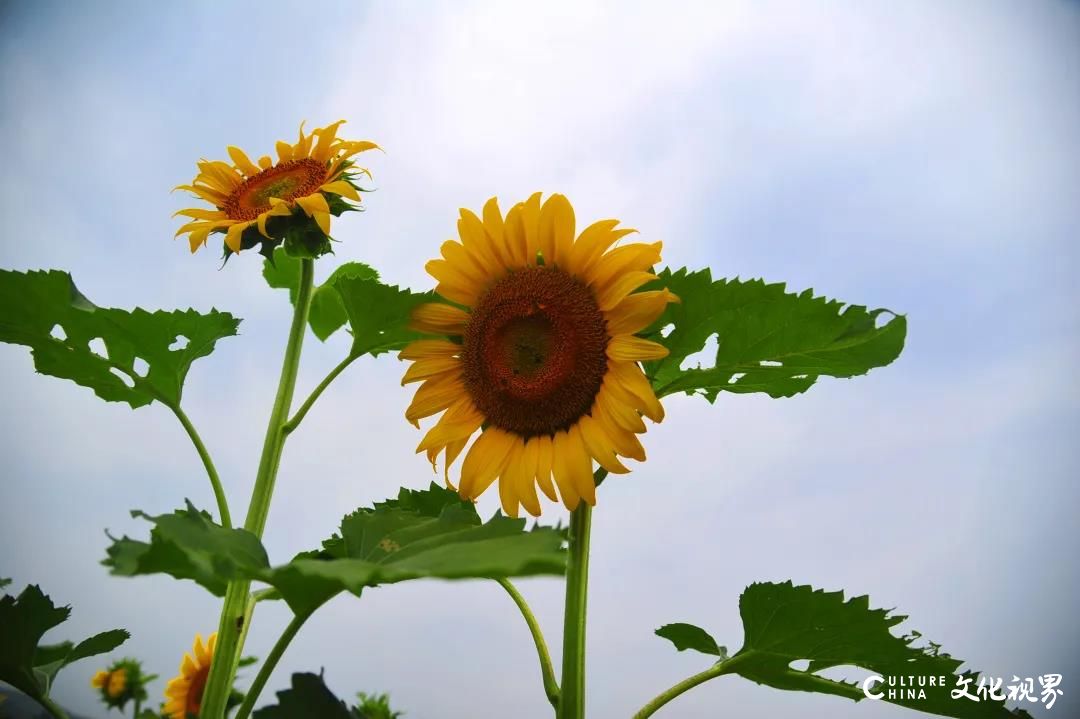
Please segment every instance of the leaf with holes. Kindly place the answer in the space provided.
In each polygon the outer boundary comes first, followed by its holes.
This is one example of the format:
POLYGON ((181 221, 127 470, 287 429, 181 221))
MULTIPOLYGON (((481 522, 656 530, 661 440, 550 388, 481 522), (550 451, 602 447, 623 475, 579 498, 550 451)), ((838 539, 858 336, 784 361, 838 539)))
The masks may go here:
POLYGON ((710 271, 664 270, 654 285, 667 287, 682 299, 668 306, 664 313, 644 334, 668 348, 669 357, 646 363, 646 370, 659 396, 676 393, 701 394, 712 403, 720 391, 740 393, 763 392, 772 397, 788 397, 806 391, 821 375, 848 379, 893 362, 904 347, 907 319, 884 309, 873 310, 815 296, 810 289, 798 294, 786 292, 784 284, 767 284, 761 280, 712 280, 710 271), (689 356, 702 350, 715 334, 717 344, 712 367, 682 367, 689 356), (888 316, 888 321, 877 327, 879 319, 888 316))
POLYGON ((253 715, 253 719, 305 719, 309 717, 318 717, 322 719, 356 719, 343 702, 336 697, 325 684, 321 675, 310 673, 293 673, 291 680, 291 688, 277 692, 277 703, 256 710, 253 715))
POLYGON ((433 292, 415 293, 409 290, 383 284, 377 280, 354 277, 340 277, 333 283, 344 304, 353 337, 352 356, 358 356, 369 353, 373 355, 403 348, 406 344, 424 335, 409 328, 411 312, 417 305, 434 300, 433 292))
POLYGON ((135 409, 156 400, 171 406, 179 405, 184 380, 193 362, 210 354, 218 340, 235 335, 240 320, 215 310, 203 315, 194 311, 150 312, 140 309, 130 311, 97 307, 79 292, 68 273, 56 271, 24 273, 0 270, 0 341, 29 346, 38 372, 70 380, 90 388, 104 400, 126 402, 135 409), (103 344, 100 354, 93 351, 92 345, 103 344))
POLYGON ((66 621, 70 614, 70 607, 58 607, 35 585, 29 585, 16 597, 5 595, 0 598, 0 670, 0 681, 6 682, 35 699, 46 698, 57 673, 66 666, 81 659, 109 652, 122 644, 130 635, 125 630, 117 629, 98 634, 77 644, 68 641, 61 644, 38 646, 42 636, 48 631, 66 621))
MULTIPOLYGON (((344 325, 348 319, 341 297, 335 286, 336 281, 345 278, 378 280, 378 272, 366 264, 355 262, 348 262, 337 267, 328 279, 313 290, 309 315, 309 325, 312 331, 323 342, 344 325)), ((287 254, 283 248, 278 248, 270 259, 265 260, 263 274, 270 287, 289 290, 290 302, 294 304, 299 286, 301 261, 287 254)))
POLYGON ((110 568, 112 575, 131 576, 163 573, 181 579, 192 579, 217 596, 223 596, 229 579, 251 577, 270 567, 265 550, 255 535, 243 529, 227 529, 213 522, 209 514, 197 510, 189 501, 186 508, 167 515, 149 516, 135 509, 131 516, 144 518, 154 525, 148 543, 128 538, 113 539, 102 564, 110 568))
MULTIPOLYGON (((871 690, 886 690, 883 701, 933 714, 964 719, 1004 719, 1008 717, 1031 717, 1026 713, 1006 710, 1003 701, 954 699, 950 695, 960 679, 970 680, 969 689, 973 694, 979 680, 973 672, 958 673, 962 661, 940 651, 939 645, 912 646, 920 634, 913 632, 900 638, 891 630, 908 618, 880 609, 870 609, 868 596, 861 596, 845 601, 842 592, 826 592, 806 586, 794 586, 790 583, 758 583, 746 588, 739 601, 744 631, 744 646, 733 656, 714 665, 715 675, 737 674, 755 682, 779 689, 829 694, 859 701, 866 696, 860 684, 827 678, 819 673, 834 667, 855 666, 881 677, 905 678, 907 689, 890 696, 885 685, 871 690), (804 670, 791 667, 797 661, 809 662, 804 670)), ((704 630, 694 627, 702 636, 711 638, 704 630)))
POLYGON ((260 579, 277 588, 296 614, 307 613, 343 590, 359 595, 363 588, 421 578, 461 579, 563 574, 565 570, 564 531, 542 526, 526 532, 523 521, 498 515, 482 523, 473 504, 452 491, 433 484, 425 491, 401 490, 399 498, 355 511, 343 518, 339 534, 324 542, 322 551, 301 555, 290 563, 261 574, 260 579))

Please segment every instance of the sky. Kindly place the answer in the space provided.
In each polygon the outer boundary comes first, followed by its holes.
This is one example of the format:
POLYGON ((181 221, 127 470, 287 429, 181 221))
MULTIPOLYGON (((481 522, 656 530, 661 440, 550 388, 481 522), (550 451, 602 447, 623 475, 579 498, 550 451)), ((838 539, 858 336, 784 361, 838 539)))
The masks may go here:
MULTIPOLYGON (((169 189, 194 177, 197 158, 223 158, 229 144, 261 156, 306 119, 311 127, 346 118, 343 134, 386 148, 363 158, 375 177, 365 213, 335 220, 336 256, 316 270, 324 278, 338 261, 368 261, 392 284, 429 289, 423 266, 454 233, 458 207, 478 209, 495 194, 506 208, 535 191, 566 193, 581 225, 612 216, 663 244, 666 265, 711 268, 715 276, 757 277, 908 315, 908 345, 896 364, 852 380, 821 380, 805 395, 781 401, 750 395, 666 399, 667 419, 643 437, 649 460, 603 485, 594 519, 588 634, 588 711, 596 719, 629 716, 656 693, 709 665, 706 657, 676 652, 652 630, 671 621, 698 623, 732 649, 742 642, 737 596, 752 581, 787 581, 861 594, 911 617, 908 625, 991 676, 1062 674, 1064 695, 1050 712, 1030 704, 1034 716, 1080 716, 1078 483, 1080 316, 1080 4, 1070 2, 374 3, 132 2, 0 4, 0 134, 4 139, 0 268, 69 270, 85 295, 101 306, 227 310, 244 319, 239 337, 225 340, 188 375, 183 403, 216 458, 235 516, 245 510, 290 318, 286 297, 265 287, 255 252, 221 266, 217 247, 190 256, 170 214, 190 201, 169 189)), ((220 603, 195 584, 162 577, 115 578, 100 565, 110 533, 147 536, 132 507, 154 514, 214 502, 197 457, 168 410, 102 403, 86 388, 35 373, 25 347, 0 345, 0 575, 40 585, 74 615, 52 638, 78 637, 121 625, 134 635, 119 653, 139 656, 164 686, 194 635, 215 630, 220 603)), ((385 690, 408 718, 550 717, 526 625, 495 583, 419 581, 337 599, 308 622, 273 675, 262 703, 296 671, 320 671, 339 696, 385 690)), ((421 435, 402 417, 413 390, 398 386, 404 365, 386 356, 354 363, 288 442, 264 541, 275 562, 315 546, 352 510, 432 480, 427 460, 412 453, 421 435)), ((728 676, 688 692, 656 715, 681 719, 798 717, 889 719, 909 712, 885 704, 781 692, 728 676)), ((543 577, 519 582, 559 657, 562 581, 543 577)), ((303 397, 348 351, 345 334, 306 344, 296 395, 303 397)), ((98 664, 86 660, 61 674, 55 696, 74 710, 105 717, 87 683, 98 664)), ((246 651, 264 657, 289 613, 267 605, 256 615, 246 651)), ((565 521, 565 513, 548 506, 543 522, 565 521)), ((483 497, 481 515, 495 512, 497 497, 483 497)))

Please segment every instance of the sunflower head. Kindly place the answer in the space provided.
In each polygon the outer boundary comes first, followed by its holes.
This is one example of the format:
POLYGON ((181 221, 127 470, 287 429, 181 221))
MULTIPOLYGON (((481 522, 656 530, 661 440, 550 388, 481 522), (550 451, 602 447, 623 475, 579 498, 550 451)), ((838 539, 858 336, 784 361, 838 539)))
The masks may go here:
POLYGON ((449 485, 449 467, 479 431, 462 464, 459 493, 474 500, 497 480, 503 511, 517 517, 519 505, 535 516, 541 514, 537 488, 553 501, 560 499, 572 511, 581 500, 595 504, 594 462, 611 473, 629 472, 619 456, 644 461, 646 455, 636 435, 646 432, 643 416, 659 423, 664 412, 638 362, 667 356, 665 347, 635 335, 651 325, 677 297, 664 288, 637 291, 657 277, 650 270, 660 259, 661 243, 615 245, 632 230, 619 228, 616 220, 597 221, 576 235, 574 211, 564 196, 553 195, 543 203, 538 192, 503 215, 494 197, 483 207, 482 218, 464 209, 458 222, 459 240, 442 244, 442 257, 428 262, 427 270, 438 282, 436 292, 449 301, 420 305, 413 314, 413 328, 443 337, 416 341, 401 351, 400 358, 412 361, 402 383, 422 382, 405 414, 410 422, 443 413, 417 447, 434 463, 443 452, 449 485))
POLYGON ((185 719, 189 714, 198 716, 209 673, 217 635, 213 633, 204 645, 201 635, 196 634, 191 653, 185 653, 180 665, 179 674, 168 682, 165 691, 166 701, 162 712, 173 719, 185 719))
POLYGON ((187 234, 192 253, 205 245, 211 233, 223 233, 225 257, 258 245, 261 253, 269 257, 275 247, 282 244, 293 256, 314 257, 330 251, 331 216, 339 216, 344 212, 359 209, 359 176, 371 177, 367 170, 355 166, 352 159, 356 154, 378 147, 373 142, 344 140, 336 135, 343 120, 305 134, 302 123, 296 143, 277 142, 277 163, 267 154, 254 163, 240 148, 229 146, 228 151, 231 162, 201 160, 198 164, 199 172, 191 184, 178 186, 210 204, 213 208, 187 208, 175 213, 191 219, 176 232, 177 236, 187 234))
POLYGON ((148 676, 143 673, 141 663, 133 658, 125 658, 111 664, 107 669, 96 672, 91 681, 91 686, 99 691, 100 698, 108 707, 122 710, 128 701, 134 700, 143 701, 147 698, 146 685, 156 676, 148 676))

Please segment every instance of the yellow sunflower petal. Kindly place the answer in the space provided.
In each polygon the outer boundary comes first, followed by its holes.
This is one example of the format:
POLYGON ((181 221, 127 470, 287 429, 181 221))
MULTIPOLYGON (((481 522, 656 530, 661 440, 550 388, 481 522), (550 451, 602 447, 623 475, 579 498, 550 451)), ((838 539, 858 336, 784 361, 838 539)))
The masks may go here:
POLYGON ((609 335, 631 334, 642 331, 658 319, 670 302, 680 302, 678 297, 666 289, 640 292, 628 295, 618 304, 606 313, 607 326, 609 335))
POLYGON ((591 458, 585 445, 579 423, 568 429, 566 448, 568 463, 569 477, 578 495, 589 505, 595 505, 596 501, 595 490, 595 482, 593 474, 591 458))
POLYGON ((525 441, 521 454, 518 460, 518 466, 512 479, 516 488, 516 493, 521 504, 532 516, 537 517, 542 513, 536 489, 536 478, 539 444, 535 437, 525 441))
POLYGON ((227 149, 229 155, 236 167, 245 175, 249 177, 259 174, 260 168, 252 162, 244 151, 237 147, 230 145, 227 149))
POLYGON ((570 443, 569 434, 565 431, 560 431, 553 436, 552 461, 553 474, 563 503, 570 511, 576 509, 580 501, 580 496, 576 488, 570 453, 572 448, 587 461, 584 457, 584 449, 570 443))
POLYGON ((590 455, 605 469, 614 474, 624 474, 630 471, 619 461, 613 448, 613 443, 593 417, 587 415, 580 418, 577 425, 580 430, 581 436, 590 455))
POLYGON ((418 331, 438 334, 455 335, 461 335, 470 316, 462 310, 444 303, 426 303, 415 307, 411 314, 410 327, 418 331))
POLYGON ((575 218, 573 209, 566 197, 560 194, 553 194, 542 206, 539 219, 539 237, 540 249, 546 265, 553 265, 560 264, 562 258, 568 256, 574 238, 575 224, 575 218))
POLYGON ((311 195, 295 198, 296 204, 300 206, 309 217, 313 216, 317 213, 329 213, 329 206, 325 197, 320 193, 317 192, 311 195))
POLYGON ((524 441, 519 437, 515 437, 512 443, 498 481, 498 488, 502 510, 506 516, 517 518, 521 499, 518 495, 519 483, 518 477, 524 471, 521 460, 524 448, 524 441))
POLYGON ((634 243, 615 248, 603 255, 586 270, 584 276, 591 286, 600 291, 629 272, 648 270, 661 260, 662 242, 650 243, 634 243))
POLYGON ((264 170, 269 169, 274 165, 272 158, 268 155, 264 155, 259 159, 258 163, 260 168, 264 170))
POLYGON ((346 121, 340 120, 325 127, 314 130, 313 134, 317 136, 318 140, 310 155, 314 159, 320 162, 326 162, 330 159, 332 152, 332 147, 335 143, 337 130, 346 121))
POLYGON ((91 679, 90 683, 93 688, 100 688, 104 687, 109 677, 109 671, 98 670, 91 679))
POLYGON ((419 427, 418 420, 445 410, 455 401, 465 395, 465 389, 459 377, 455 376, 430 379, 422 383, 406 411, 406 417, 413 425, 419 427))
POLYGON ((461 345, 445 340, 429 339, 431 340, 418 340, 411 343, 399 352, 399 359, 406 360, 417 360, 435 357, 450 357, 458 355, 462 349, 461 345))
POLYGON ((199 208, 180 209, 172 215, 175 216, 184 216, 201 220, 218 220, 227 218, 227 214, 223 211, 219 210, 210 210, 199 208))
POLYGON ((458 223, 459 235, 465 249, 486 272, 494 275, 501 275, 507 266, 506 259, 503 253, 503 248, 494 246, 487 234, 481 220, 472 212, 463 208, 460 212, 460 218, 458 223))
POLYGON ((347 181, 341 180, 336 180, 323 185, 318 189, 322 192, 328 192, 345 197, 357 202, 361 201, 359 193, 355 187, 347 181))
POLYGON ((179 185, 172 189, 177 190, 182 190, 190 192, 212 204, 219 207, 225 204, 228 194, 199 184, 193 184, 191 185, 179 185))
POLYGON ((607 356, 614 361, 644 361, 661 359, 668 356, 669 352, 667 348, 657 343, 631 335, 622 335, 612 338, 609 342, 607 348, 607 356))
POLYGON ((622 389, 630 394, 636 399, 643 414, 654 422, 661 422, 664 417, 664 410, 645 375, 636 363, 624 362, 610 362, 608 367, 614 381, 622 389))
POLYGON ((430 378, 436 375, 448 372, 456 372, 460 373, 461 363, 457 357, 435 357, 417 361, 409 367, 401 381, 402 385, 430 378))
POLYGON ((225 241, 226 244, 232 252, 236 253, 240 252, 242 242, 241 235, 253 222, 241 222, 229 226, 225 241))
POLYGON ((658 278, 655 274, 643 271, 633 271, 619 277, 598 293, 597 299, 600 309, 606 312, 616 306, 631 293, 643 285, 658 278))
POLYGON ((559 501, 552 479, 553 452, 552 437, 548 435, 542 435, 531 440, 537 443, 537 459, 536 480, 542 492, 552 501, 559 501))
POLYGON ((514 443, 519 440, 512 435, 497 428, 489 428, 482 433, 469 449, 463 463, 459 487, 459 494, 466 499, 476 499, 486 490, 499 474, 514 443))
POLYGON ((276 144, 276 151, 280 162, 282 163, 291 161, 293 158, 293 147, 288 142, 278 140, 276 144))

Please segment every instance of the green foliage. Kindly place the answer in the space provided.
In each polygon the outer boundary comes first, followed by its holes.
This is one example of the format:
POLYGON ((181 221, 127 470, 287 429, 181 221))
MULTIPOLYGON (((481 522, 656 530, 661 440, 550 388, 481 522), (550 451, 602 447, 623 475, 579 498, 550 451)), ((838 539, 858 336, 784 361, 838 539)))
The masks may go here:
POLYGON ((322 551, 301 556, 267 574, 264 580, 276 588, 297 614, 310 611, 344 589, 359 596, 363 588, 421 578, 460 579, 562 574, 565 570, 564 533, 544 526, 525 532, 524 521, 497 515, 483 524, 471 502, 460 499, 456 493, 433 484, 427 491, 402 490, 398 499, 376 504, 374 508, 358 510, 342 519, 340 534, 324 542, 322 551))
POLYGON ((70 607, 58 607, 35 585, 29 585, 17 598, 10 595, 0 597, 0 659, 0 681, 7 682, 34 699, 47 697, 57 673, 66 666, 78 660, 112 651, 130 637, 126 630, 117 629, 101 633, 77 643, 67 642, 51 645, 39 646, 40 640, 46 632, 67 620, 71 611, 70 607))
POLYGON ((253 714, 253 719, 306 719, 310 717, 318 717, 322 719, 356 719, 343 702, 336 697, 326 686, 321 675, 309 673, 293 673, 291 681, 291 688, 277 693, 277 704, 258 709, 253 714))
MULTIPOLYGON (((420 335, 407 328, 412 310, 416 305, 432 300, 432 293, 417 293, 380 283, 377 271, 365 264, 352 262, 340 265, 326 281, 314 289, 309 316, 309 325, 319 340, 325 340, 348 322, 354 340, 351 355, 358 356, 369 353, 373 355, 400 348, 420 335)), ((291 257, 279 248, 264 264, 263 276, 271 287, 288 290, 291 302, 295 303, 300 277, 300 260, 291 257)))
MULTIPOLYGON (((842 592, 826 592, 786 582, 752 584, 740 597, 740 612, 745 632, 744 645, 734 656, 718 665, 724 673, 733 673, 774 688, 830 694, 858 701, 866 697, 860 685, 822 677, 820 671, 839 666, 855 666, 884 677, 948 677, 945 686, 924 686, 925 698, 885 698, 881 700, 934 714, 962 719, 995 719, 1029 715, 1024 711, 1010 712, 1003 703, 985 699, 977 702, 949 697, 958 676, 970 677, 976 686, 978 676, 969 672, 958 674, 962 661, 940 651, 938 645, 911 646, 920 635, 915 632, 900 638, 890 630, 907 619, 888 610, 870 608, 866 595, 845 601, 842 592), (797 660, 809 660, 806 670, 790 667, 797 660)), ((692 628, 699 644, 703 636, 712 639, 705 631, 691 625, 681 625, 692 628)))
POLYGON ((131 516, 143 518, 154 524, 149 543, 128 538, 114 539, 107 549, 107 558, 102 562, 114 575, 129 576, 158 573, 165 573, 179 579, 193 579, 217 596, 223 596, 229 579, 268 568, 269 564, 264 548, 256 536, 244 529, 226 529, 213 522, 209 514, 199 511, 189 501, 186 508, 167 515, 149 516, 135 509, 131 516))
POLYGON ((388 693, 369 695, 361 691, 357 696, 359 703, 351 710, 355 719, 397 719, 403 716, 403 712, 394 711, 390 706, 388 693))
POLYGON ((807 390, 822 375, 848 379, 893 362, 902 351, 906 333, 906 318, 882 309, 875 310, 814 296, 810 289, 798 294, 785 292, 785 284, 766 284, 760 280, 713 280, 709 269, 694 272, 665 269, 653 286, 665 286, 681 297, 681 303, 673 303, 645 334, 669 349, 670 355, 664 359, 646 363, 646 370, 659 396, 682 392, 702 395, 712 402, 720 391, 740 393, 763 392, 774 398, 793 396, 807 390), (679 369, 686 358, 704 348, 708 339, 716 334, 717 347, 714 367, 679 369), (884 326, 875 327, 879 314, 893 315, 884 326), (669 325, 674 327, 664 337, 660 331, 669 325))
POLYGON ((727 648, 717 645, 715 639, 704 630, 694 625, 683 623, 673 623, 661 627, 655 631, 656 635, 667 639, 673 643, 677 650, 681 651, 689 649, 724 659, 728 658, 727 648))
POLYGON ((270 569, 265 552, 255 536, 241 529, 224 529, 189 504, 186 510, 154 517, 134 512, 154 523, 149 543, 126 538, 114 539, 104 563, 116 575, 129 576, 158 573, 194 580, 217 595, 223 595, 228 579, 260 580, 274 587, 297 614, 309 612, 343 590, 359 595, 363 588, 421 578, 461 579, 563 574, 565 563, 563 532, 550 528, 523 529, 526 522, 498 515, 483 524, 471 502, 460 499, 456 493, 433 484, 427 491, 401 490, 399 497, 353 513, 342 519, 341 532, 325 542, 321 551, 302 554, 287 564, 270 569))
POLYGON ((171 406, 179 405, 184 380, 193 361, 210 354, 218 340, 235 334, 240 321, 230 315, 213 310, 205 316, 194 311, 150 312, 140 309, 130 311, 97 307, 79 292, 68 273, 56 271, 22 273, 0 269, 0 341, 31 347, 36 369, 41 373, 70 380, 90 388, 100 397, 108 401, 126 402, 135 409, 156 400, 171 406), (100 356, 91 350, 90 343, 99 337, 105 344, 107 356, 100 356), (149 366, 144 377, 138 374, 135 364, 139 358, 149 366), (179 338, 187 338, 186 347, 170 349, 179 338), (63 330, 63 339, 52 336, 56 326, 63 330))

